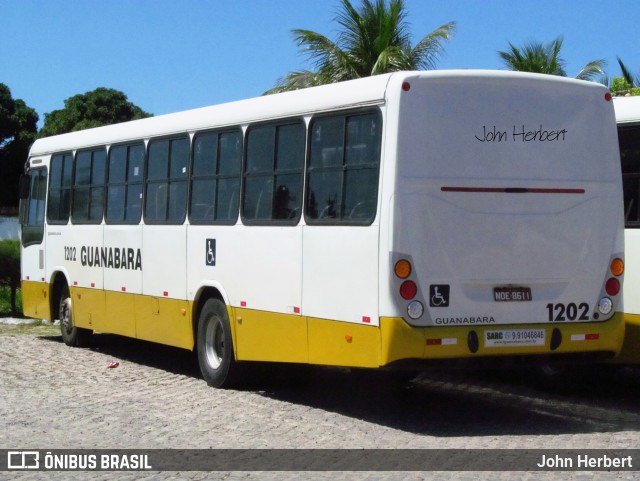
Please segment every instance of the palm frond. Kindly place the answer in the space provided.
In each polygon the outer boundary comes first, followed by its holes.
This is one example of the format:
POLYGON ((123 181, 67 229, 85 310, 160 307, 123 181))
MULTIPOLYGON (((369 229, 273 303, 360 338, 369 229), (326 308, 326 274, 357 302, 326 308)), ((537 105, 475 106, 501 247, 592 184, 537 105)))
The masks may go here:
POLYGON ((455 22, 450 22, 440 27, 423 38, 415 47, 411 46, 410 32, 404 0, 362 0, 360 8, 354 7, 350 0, 341 0, 335 19, 340 31, 334 41, 321 34, 309 30, 301 29, 292 30, 293 36, 300 50, 312 65, 315 71, 293 72, 278 81, 277 86, 268 93, 351 79, 400 70, 429 69, 435 68, 437 60, 444 50, 443 43, 449 41, 455 31, 455 22))
POLYGON ((423 69, 428 70, 435 69, 437 60, 444 51, 443 42, 449 42, 456 30, 456 22, 450 22, 439 27, 428 34, 419 41, 410 51, 410 57, 412 60, 412 69, 423 69))
POLYGON ((592 61, 585 65, 575 78, 583 80, 593 81, 598 75, 604 75, 604 67, 606 67, 606 59, 602 59, 598 60, 592 61))

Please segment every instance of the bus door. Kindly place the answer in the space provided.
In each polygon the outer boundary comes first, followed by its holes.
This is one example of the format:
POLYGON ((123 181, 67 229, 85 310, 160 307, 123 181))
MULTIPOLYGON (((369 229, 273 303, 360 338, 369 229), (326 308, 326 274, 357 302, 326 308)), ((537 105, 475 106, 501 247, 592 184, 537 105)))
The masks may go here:
POLYGON ((20 189, 20 222, 22 226, 21 237, 22 250, 21 255, 21 270, 23 305, 24 314, 31 317, 51 319, 51 315, 48 294, 48 283, 46 278, 44 230, 45 203, 47 186, 47 169, 43 167, 31 170, 21 178, 20 189))

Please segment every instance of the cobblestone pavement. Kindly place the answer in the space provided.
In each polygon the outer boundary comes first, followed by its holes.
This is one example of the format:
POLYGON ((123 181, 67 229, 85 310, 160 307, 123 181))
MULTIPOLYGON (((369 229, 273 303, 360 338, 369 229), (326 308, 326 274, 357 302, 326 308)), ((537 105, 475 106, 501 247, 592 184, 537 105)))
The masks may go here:
MULTIPOLYGON (((461 372, 424 374, 403 388, 380 389, 378 379, 357 377, 342 369, 314 368, 303 371, 308 381, 300 384, 277 369, 265 368, 261 371, 267 381, 256 380, 244 390, 219 390, 208 387, 200 377, 190 352, 109 335, 95 335, 92 349, 67 348, 58 336, 0 335, 0 449, 307 448, 542 448, 547 449, 640 448, 640 370, 621 369, 611 387, 550 393, 525 382, 523 373, 495 374, 461 372), (114 370, 106 367, 112 360, 121 363, 114 370)), ((222 479, 229 480, 260 479, 449 479, 454 480, 505 479, 640 479, 640 472, 589 473, 585 472, 526 473, 420 472, 391 473, 361 472, 298 473, 282 472, 186 472, 157 473, 114 472, 74 473, 0 473, 0 479, 222 479)))

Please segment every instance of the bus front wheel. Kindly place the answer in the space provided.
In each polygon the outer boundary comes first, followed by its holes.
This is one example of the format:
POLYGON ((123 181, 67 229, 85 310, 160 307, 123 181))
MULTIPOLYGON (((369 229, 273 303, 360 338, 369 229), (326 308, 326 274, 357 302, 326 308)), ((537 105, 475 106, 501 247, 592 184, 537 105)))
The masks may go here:
POLYGON ((205 303, 199 315, 197 335, 197 352, 199 365, 203 377, 209 386, 220 388, 227 388, 238 384, 240 377, 240 367, 234 357, 230 324, 225 305, 217 299, 209 299, 205 303))
POLYGON ((59 318, 62 337, 63 340, 66 345, 76 347, 86 347, 90 345, 92 336, 92 330, 81 328, 74 326, 73 321, 72 301, 68 287, 65 286, 61 291, 59 302, 59 318))

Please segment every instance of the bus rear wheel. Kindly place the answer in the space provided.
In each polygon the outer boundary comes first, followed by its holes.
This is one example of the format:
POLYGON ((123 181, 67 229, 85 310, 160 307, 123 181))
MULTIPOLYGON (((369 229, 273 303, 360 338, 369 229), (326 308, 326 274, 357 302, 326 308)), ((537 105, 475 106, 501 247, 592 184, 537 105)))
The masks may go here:
POLYGON ((205 303, 199 315, 197 335, 197 352, 199 365, 203 377, 209 386, 219 388, 228 388, 238 385, 240 380, 240 367, 234 357, 230 324, 225 305, 217 299, 209 299, 205 303))
POLYGON ((86 347, 90 345, 92 336, 92 331, 84 328, 75 327, 73 323, 73 319, 72 302, 69 291, 69 289, 66 285, 61 291, 59 302, 59 315, 60 327, 63 341, 66 345, 74 347, 86 347))

